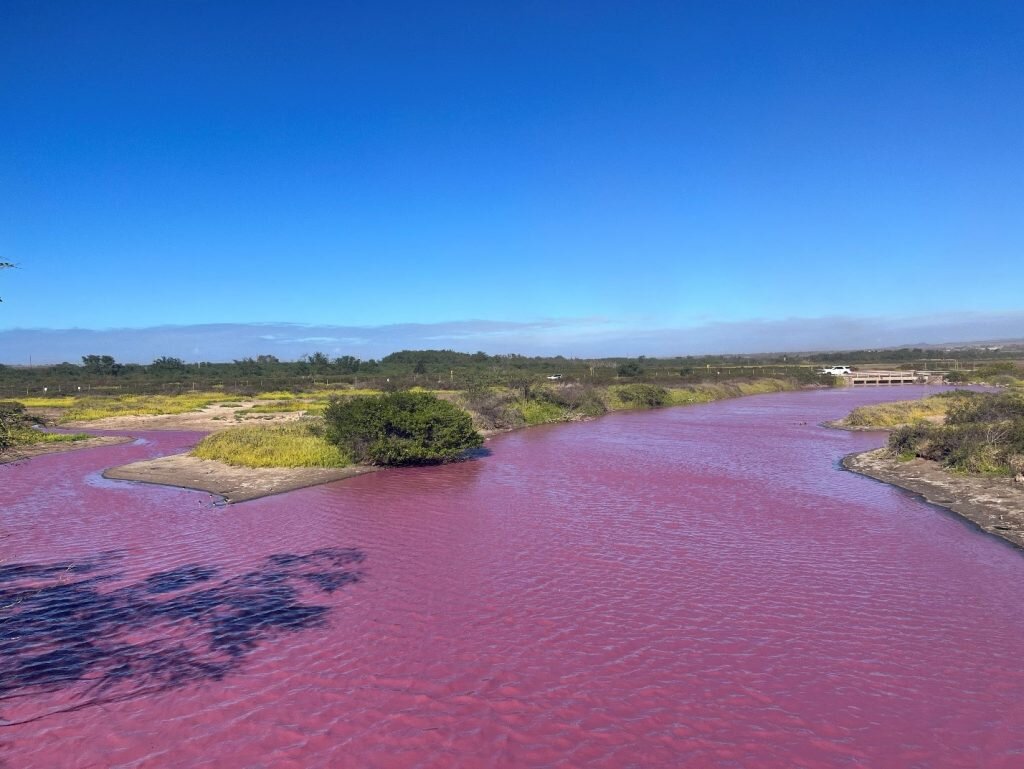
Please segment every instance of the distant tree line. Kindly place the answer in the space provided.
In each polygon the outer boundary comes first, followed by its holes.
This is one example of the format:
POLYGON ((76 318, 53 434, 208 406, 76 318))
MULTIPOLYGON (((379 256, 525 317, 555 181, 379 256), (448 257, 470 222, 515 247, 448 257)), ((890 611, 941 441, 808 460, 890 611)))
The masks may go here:
MULTIPOLYGON (((460 389, 498 385, 510 386, 528 392, 531 386, 553 376, 562 381, 604 385, 627 381, 669 385, 674 381, 683 384, 774 377, 792 379, 803 383, 824 382, 816 369, 826 363, 838 362, 852 365, 874 362, 902 365, 935 368, 936 351, 917 348, 794 355, 728 355, 663 358, 610 358, 590 359, 459 352, 448 350, 401 350, 374 361, 347 355, 332 357, 320 350, 303 356, 297 361, 283 361, 269 353, 227 362, 188 362, 173 356, 156 357, 150 364, 122 363, 105 354, 83 355, 81 362, 39 366, 0 366, 0 397, 30 394, 53 395, 102 390, 152 392, 221 387, 233 392, 349 385, 386 390, 406 389, 413 386, 460 389)), ((971 349, 942 351, 950 368, 960 364, 974 367, 1023 355, 1021 350, 982 351, 971 349)))

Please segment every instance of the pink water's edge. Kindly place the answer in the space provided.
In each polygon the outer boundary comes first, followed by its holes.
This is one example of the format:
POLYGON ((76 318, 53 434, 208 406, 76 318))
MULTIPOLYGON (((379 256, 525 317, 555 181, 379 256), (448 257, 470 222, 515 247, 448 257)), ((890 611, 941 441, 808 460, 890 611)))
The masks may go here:
POLYGON ((1024 610, 1016 595, 1024 569, 1023 553, 905 492, 840 469, 842 455, 882 445, 883 434, 839 432, 818 426, 859 404, 917 396, 916 387, 782 393, 659 411, 613 414, 589 423, 535 428, 491 439, 489 456, 449 466, 388 471, 230 506, 205 493, 102 479, 103 468, 186 449, 199 437, 193 433, 143 433, 135 443, 40 457, 0 469, 0 763, 8 769, 110 767, 858 767, 914 769, 1024 767, 1024 610))

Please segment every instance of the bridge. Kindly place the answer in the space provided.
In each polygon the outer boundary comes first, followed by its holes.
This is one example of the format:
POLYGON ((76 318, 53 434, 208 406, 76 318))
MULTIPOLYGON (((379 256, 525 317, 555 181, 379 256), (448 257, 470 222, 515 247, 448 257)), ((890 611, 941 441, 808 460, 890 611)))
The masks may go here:
POLYGON ((944 372, 917 371, 875 370, 877 371, 856 371, 841 377, 847 385, 886 385, 909 384, 941 383, 944 372))

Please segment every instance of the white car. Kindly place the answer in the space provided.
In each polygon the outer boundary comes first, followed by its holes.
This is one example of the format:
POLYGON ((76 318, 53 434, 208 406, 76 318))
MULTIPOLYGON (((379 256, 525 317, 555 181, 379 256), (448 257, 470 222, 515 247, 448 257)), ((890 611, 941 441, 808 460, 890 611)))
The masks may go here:
POLYGON ((836 376, 850 375, 852 372, 848 366, 833 366, 831 367, 827 367, 820 370, 820 374, 829 374, 836 376))

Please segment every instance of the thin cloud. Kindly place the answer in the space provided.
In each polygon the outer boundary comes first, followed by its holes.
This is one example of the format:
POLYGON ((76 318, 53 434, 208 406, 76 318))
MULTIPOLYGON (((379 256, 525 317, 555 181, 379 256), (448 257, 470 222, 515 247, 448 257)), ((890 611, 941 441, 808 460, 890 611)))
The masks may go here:
POLYGON ((581 357, 775 352, 850 349, 1024 338, 1024 311, 994 313, 966 313, 905 317, 862 317, 840 316, 706 323, 689 326, 650 328, 616 322, 605 318, 544 319, 527 322, 467 320, 425 324, 397 324, 367 327, 293 324, 207 324, 126 329, 13 329, 0 331, 0 362, 7 364, 77 362, 85 354, 109 354, 124 362, 148 362, 164 354, 190 361, 225 361, 269 353, 288 360, 319 350, 331 356, 354 354, 362 358, 378 358, 396 350, 444 347, 467 352, 484 351, 493 354, 561 355, 581 357))

